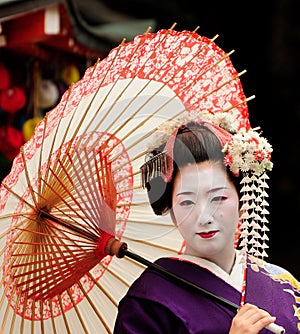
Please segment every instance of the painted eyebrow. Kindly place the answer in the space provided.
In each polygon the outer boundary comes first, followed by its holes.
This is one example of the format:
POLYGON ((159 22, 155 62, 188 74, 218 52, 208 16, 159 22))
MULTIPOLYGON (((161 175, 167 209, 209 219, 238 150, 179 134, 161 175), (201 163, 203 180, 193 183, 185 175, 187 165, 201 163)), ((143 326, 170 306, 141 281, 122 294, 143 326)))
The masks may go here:
MULTIPOLYGON (((230 189, 226 186, 221 186, 223 187, 219 187, 211 189, 206 193, 214 193, 220 190, 223 190, 230 189)), ((196 193, 193 191, 182 191, 184 192, 177 193, 176 196, 185 195, 191 195, 196 193)))

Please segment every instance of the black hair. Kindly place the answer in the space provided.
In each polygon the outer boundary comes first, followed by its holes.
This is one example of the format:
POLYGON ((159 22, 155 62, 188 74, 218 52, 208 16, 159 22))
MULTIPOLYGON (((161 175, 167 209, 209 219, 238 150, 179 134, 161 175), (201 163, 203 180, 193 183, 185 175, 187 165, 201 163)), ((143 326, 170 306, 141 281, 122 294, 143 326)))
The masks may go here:
MULTIPOLYGON (((239 179, 231 173, 231 171, 224 165, 224 155, 221 144, 219 140, 214 133, 205 126, 195 122, 192 122, 180 127, 177 134, 173 150, 173 173, 170 182, 166 183, 162 177, 158 176, 151 179, 146 184, 149 200, 153 210, 156 215, 162 215, 168 212, 172 207, 172 193, 174 180, 179 168, 183 167, 190 163, 199 163, 209 161, 219 163, 223 166, 225 171, 227 170, 229 176, 238 191, 240 186, 239 179)), ((152 151, 153 155, 157 155, 163 151, 165 143, 159 147, 152 151)))

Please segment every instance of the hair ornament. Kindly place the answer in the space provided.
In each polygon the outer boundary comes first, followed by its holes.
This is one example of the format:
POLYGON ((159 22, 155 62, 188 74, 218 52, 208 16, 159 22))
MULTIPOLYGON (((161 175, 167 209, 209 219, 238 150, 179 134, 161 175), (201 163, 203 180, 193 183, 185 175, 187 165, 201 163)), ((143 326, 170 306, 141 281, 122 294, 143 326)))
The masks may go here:
POLYGON ((255 175, 259 175, 263 173, 267 170, 272 170, 273 164, 271 160, 272 147, 264 137, 260 136, 260 135, 256 130, 260 128, 256 128, 247 130, 245 128, 241 128, 236 134, 232 135, 232 139, 223 146, 223 151, 225 155, 225 165, 229 166, 233 174, 239 175, 239 172, 251 172, 255 174, 255 175))
POLYGON ((153 155, 148 154, 148 160, 140 167, 141 171, 142 181, 142 187, 145 188, 147 183, 152 179, 163 175, 166 173, 167 165, 167 158, 165 152, 160 152, 159 154, 153 155))

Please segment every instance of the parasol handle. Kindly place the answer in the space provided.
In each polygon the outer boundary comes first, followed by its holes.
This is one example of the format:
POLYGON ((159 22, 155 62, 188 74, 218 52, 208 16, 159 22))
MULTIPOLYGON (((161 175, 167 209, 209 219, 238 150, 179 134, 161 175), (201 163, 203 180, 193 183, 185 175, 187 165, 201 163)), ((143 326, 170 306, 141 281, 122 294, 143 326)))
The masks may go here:
MULTIPOLYGON (((161 266, 146 259, 142 257, 137 254, 130 252, 126 243, 118 241, 113 237, 109 239, 105 248, 105 252, 109 255, 115 255, 119 258, 122 258, 126 256, 157 271, 157 272, 162 273, 165 277, 169 278, 174 281, 192 289, 196 290, 211 299, 234 311, 238 311, 240 307, 236 304, 224 298, 214 294, 187 280, 167 270, 161 266)), ((275 334, 285 334, 285 329, 281 326, 274 323, 272 323, 264 327, 275 334)))

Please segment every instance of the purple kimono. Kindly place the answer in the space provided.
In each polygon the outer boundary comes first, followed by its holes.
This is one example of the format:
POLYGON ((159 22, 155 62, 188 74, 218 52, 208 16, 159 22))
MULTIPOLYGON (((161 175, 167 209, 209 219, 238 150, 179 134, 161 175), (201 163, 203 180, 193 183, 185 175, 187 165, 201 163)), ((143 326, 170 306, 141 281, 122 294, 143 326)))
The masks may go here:
MULTIPOLYGON (((197 334, 203 333, 218 334, 229 334, 232 318, 237 314, 234 310, 209 299, 200 292, 175 284, 161 274, 148 267, 132 285, 125 297, 120 301, 119 310, 114 329, 114 334, 197 334)), ((263 268, 256 263, 250 263, 247 268, 247 282, 245 302, 249 302, 268 311, 272 315, 277 317, 276 323, 286 328, 286 334, 300 333, 300 300, 299 283, 290 274, 279 267, 265 263, 263 268)), ((155 262, 173 273, 201 287, 238 305, 240 305, 241 293, 208 270, 190 262, 167 258, 162 258, 155 262)), ((272 333, 264 328, 260 333, 272 333)))

